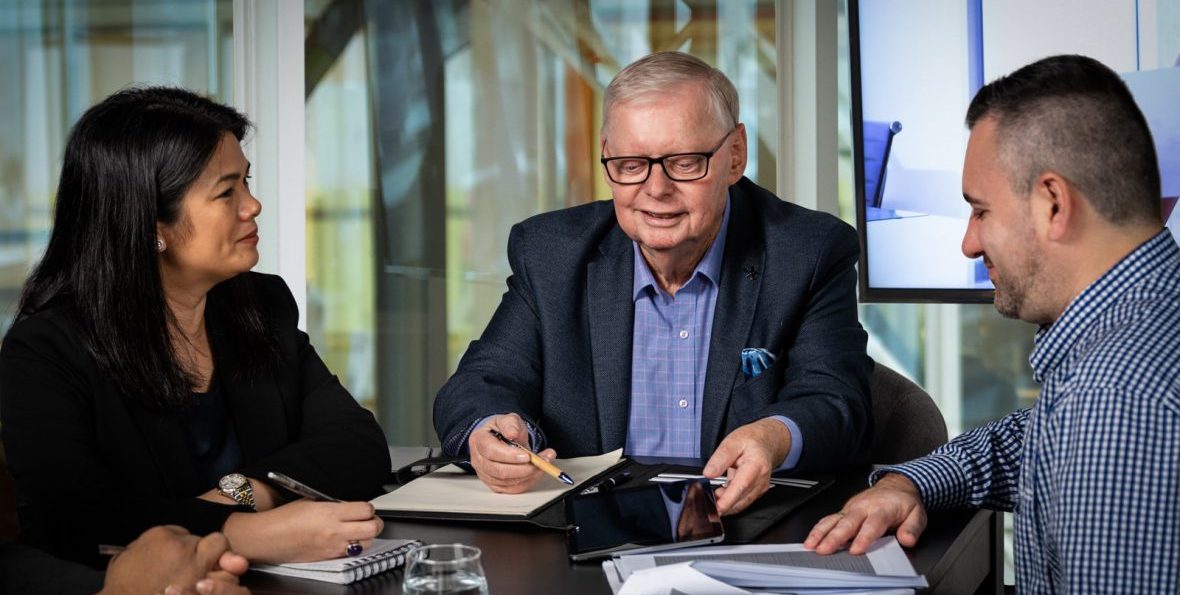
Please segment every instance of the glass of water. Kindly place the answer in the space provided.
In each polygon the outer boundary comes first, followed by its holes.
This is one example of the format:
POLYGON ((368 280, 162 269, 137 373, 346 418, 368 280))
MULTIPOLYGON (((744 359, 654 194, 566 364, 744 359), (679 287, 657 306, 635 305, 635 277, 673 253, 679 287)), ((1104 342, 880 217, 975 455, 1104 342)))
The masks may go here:
POLYGON ((440 544, 420 547, 410 551, 404 577, 403 590, 406 595, 487 595, 488 591, 486 579, 481 562, 481 552, 479 548, 461 544, 440 544))

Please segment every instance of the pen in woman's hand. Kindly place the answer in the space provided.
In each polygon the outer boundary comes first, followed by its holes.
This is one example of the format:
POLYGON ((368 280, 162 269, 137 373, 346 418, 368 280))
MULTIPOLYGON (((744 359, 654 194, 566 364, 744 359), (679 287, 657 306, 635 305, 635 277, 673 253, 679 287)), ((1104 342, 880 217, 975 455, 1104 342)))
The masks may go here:
MULTIPOLYGON (((342 500, 332 497, 301 482, 283 474, 271 471, 267 473, 268 478, 284 488, 301 496, 309 498, 316 501, 322 501, 342 503, 342 500)), ((350 540, 346 549, 347 555, 351 557, 359 556, 363 552, 363 548, 357 540, 350 540)))
POLYGON ((494 428, 488 428, 495 438, 508 445, 522 450, 528 454, 530 463, 542 471, 560 481, 568 485, 574 485, 574 480, 568 475, 552 464, 517 442, 508 438, 494 428))
POLYGON ((280 486, 301 496, 309 498, 316 501, 339 502, 344 502, 328 495, 286 475, 272 471, 267 474, 268 478, 280 486))

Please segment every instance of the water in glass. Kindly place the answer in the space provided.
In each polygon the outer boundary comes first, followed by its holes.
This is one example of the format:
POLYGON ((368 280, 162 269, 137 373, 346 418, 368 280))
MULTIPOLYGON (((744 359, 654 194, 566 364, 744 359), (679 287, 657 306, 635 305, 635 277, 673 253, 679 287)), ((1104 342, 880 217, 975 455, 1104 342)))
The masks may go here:
POLYGON ((486 580, 482 576, 468 572, 454 572, 441 574, 409 577, 404 581, 403 592, 407 595, 488 595, 486 580))
POLYGON ((481 551, 476 547, 459 544, 442 544, 425 546, 415 549, 409 555, 402 590, 408 595, 487 595, 488 589, 480 559, 481 551))

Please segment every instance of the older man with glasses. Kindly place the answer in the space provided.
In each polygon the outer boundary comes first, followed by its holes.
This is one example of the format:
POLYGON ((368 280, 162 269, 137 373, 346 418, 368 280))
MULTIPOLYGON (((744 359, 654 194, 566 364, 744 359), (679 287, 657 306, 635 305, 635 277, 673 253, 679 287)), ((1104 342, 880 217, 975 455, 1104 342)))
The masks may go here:
POLYGON ((544 214, 515 225, 509 238, 509 288, 482 337, 472 343, 454 375, 440 391, 434 405, 434 423, 447 454, 467 454, 478 476, 495 492, 522 493, 542 477, 524 453, 495 439, 492 428, 548 457, 598 454, 623 447, 628 455, 707 459, 704 474, 731 478, 717 500, 723 515, 741 511, 768 489, 772 471, 828 468, 860 457, 871 434, 866 335, 857 320, 854 265, 859 251, 855 231, 835 218, 787 203, 743 177, 747 159, 746 129, 738 120, 738 94, 724 73, 679 51, 649 55, 620 71, 604 93, 601 162, 614 199, 544 214))

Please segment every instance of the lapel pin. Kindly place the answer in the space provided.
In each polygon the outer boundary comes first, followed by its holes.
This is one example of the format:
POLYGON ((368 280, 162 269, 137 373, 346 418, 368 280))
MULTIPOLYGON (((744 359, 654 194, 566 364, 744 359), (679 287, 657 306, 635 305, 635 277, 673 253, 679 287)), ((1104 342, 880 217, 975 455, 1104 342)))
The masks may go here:
POLYGON ((758 271, 754 266, 748 266, 744 268, 745 278, 752 281, 756 280, 758 276, 758 271))

